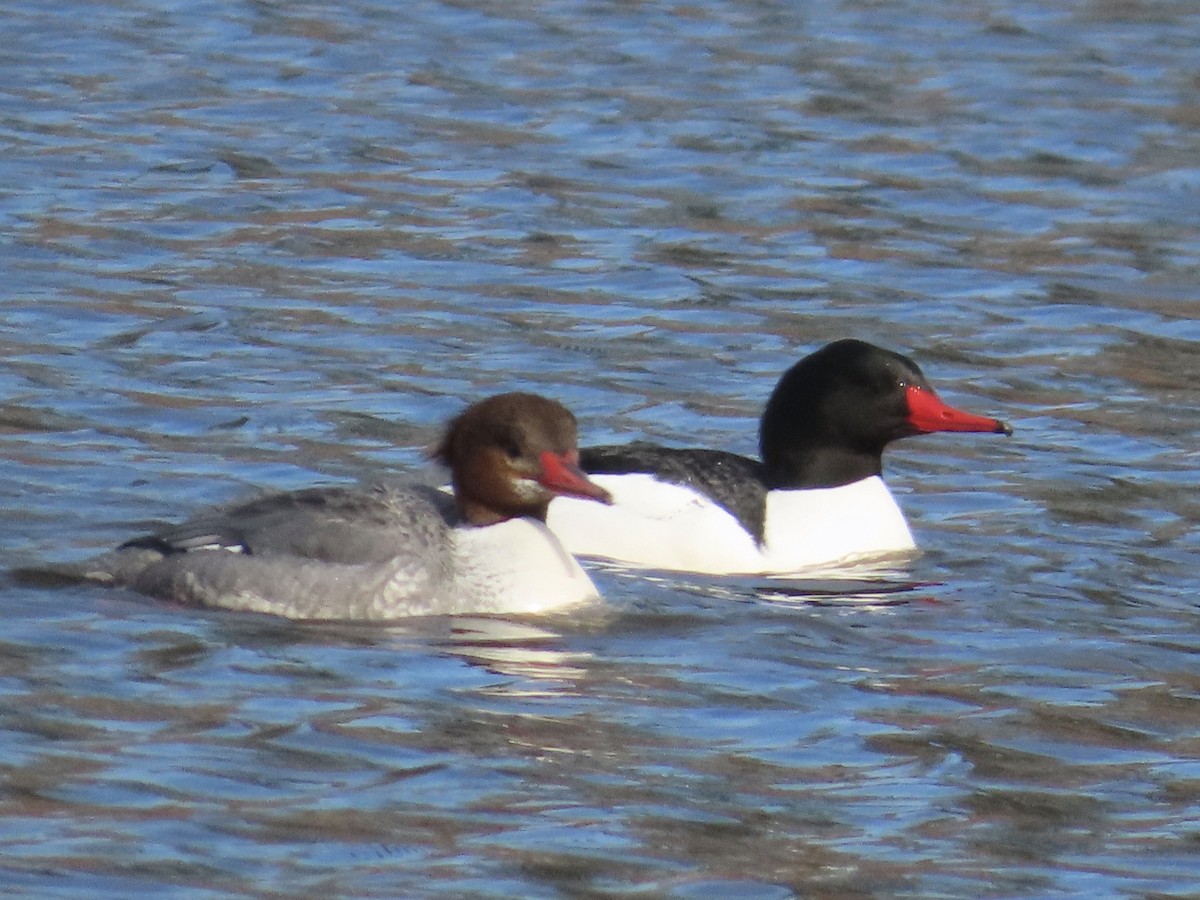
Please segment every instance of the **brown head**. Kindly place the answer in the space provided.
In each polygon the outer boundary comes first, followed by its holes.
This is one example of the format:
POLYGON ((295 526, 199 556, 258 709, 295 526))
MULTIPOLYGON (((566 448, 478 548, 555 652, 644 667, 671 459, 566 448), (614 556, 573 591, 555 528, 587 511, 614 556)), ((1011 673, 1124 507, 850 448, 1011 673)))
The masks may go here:
POLYGON ((611 502, 607 492, 589 480, 579 467, 576 419, 567 409, 555 401, 530 393, 508 393, 487 398, 470 406, 450 422, 443 438, 430 456, 450 467, 457 505, 468 523, 485 526, 517 517, 531 517, 544 521, 550 500, 559 494, 611 502))

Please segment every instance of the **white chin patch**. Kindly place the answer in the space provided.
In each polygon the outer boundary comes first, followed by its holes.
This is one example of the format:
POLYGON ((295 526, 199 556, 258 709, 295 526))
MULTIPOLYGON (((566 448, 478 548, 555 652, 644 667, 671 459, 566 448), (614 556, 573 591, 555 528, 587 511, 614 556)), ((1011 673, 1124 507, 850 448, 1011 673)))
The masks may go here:
POLYGON ((518 478, 513 480, 513 485, 516 494, 521 500, 528 501, 535 501, 544 498, 546 494, 546 490, 540 483, 535 480, 527 478, 518 478))

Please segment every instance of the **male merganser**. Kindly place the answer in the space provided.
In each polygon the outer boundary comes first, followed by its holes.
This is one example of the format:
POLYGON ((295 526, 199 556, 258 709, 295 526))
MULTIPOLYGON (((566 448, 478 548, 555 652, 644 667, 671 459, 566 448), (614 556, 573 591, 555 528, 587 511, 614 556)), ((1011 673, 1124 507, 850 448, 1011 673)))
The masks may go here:
POLYGON ((956 410, 940 400, 914 361, 859 340, 839 340, 800 360, 783 375, 766 405, 760 424, 761 462, 729 452, 707 449, 672 449, 644 443, 583 449, 581 459, 584 470, 613 497, 608 507, 560 498, 551 503, 547 524, 572 553, 641 567, 711 574, 785 574, 859 558, 912 550, 916 545, 903 515, 882 479, 882 451, 892 441, 913 435, 952 431, 1012 434, 1006 423, 956 410))
POLYGON ((55 575, 128 586, 152 596, 190 604, 269 613, 296 619, 381 619, 428 614, 537 612, 599 596, 589 577, 544 524, 551 497, 567 495, 608 503, 607 493, 579 470, 575 418, 562 405, 535 394, 509 393, 477 402, 451 421, 433 456, 451 468, 454 496, 426 486, 321 487, 267 496, 226 510, 209 513, 153 535, 136 538, 93 560, 52 570, 55 575))

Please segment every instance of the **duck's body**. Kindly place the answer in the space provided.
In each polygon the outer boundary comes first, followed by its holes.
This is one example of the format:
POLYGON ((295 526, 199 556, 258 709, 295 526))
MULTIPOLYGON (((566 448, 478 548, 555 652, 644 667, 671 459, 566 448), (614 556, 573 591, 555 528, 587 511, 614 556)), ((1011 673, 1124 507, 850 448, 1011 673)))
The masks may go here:
POLYGON ((803 490, 763 490, 753 519, 743 519, 709 495, 693 487, 667 482, 647 473, 589 476, 613 496, 613 509, 601 509, 598 516, 582 505, 553 503, 548 521, 555 533, 574 554, 653 569, 711 574, 782 574, 864 558, 912 551, 916 545, 904 517, 883 480, 874 476, 844 486, 803 490), (761 526, 761 539, 756 534, 755 525, 761 526))
POLYGON ((859 341, 838 341, 801 360, 782 377, 766 407, 760 425, 761 461, 718 450, 668 448, 645 444, 585 449, 581 457, 584 470, 614 498, 610 507, 592 509, 563 497, 552 502, 547 524, 573 553, 649 568, 716 574, 787 574, 851 560, 913 551, 916 543, 902 513, 882 478, 882 452, 887 444, 899 438, 938 431, 1009 432, 1004 422, 959 411, 942 403, 912 360, 859 341))
POLYGON ((156 597, 191 604, 268 613, 298 619, 384 619, 425 614, 539 612, 598 596, 591 580, 543 523, 549 498, 565 492, 606 502, 607 496, 578 470, 574 418, 558 404, 535 395, 507 394, 476 403, 451 423, 436 456, 451 466, 455 496, 418 485, 316 488, 264 497, 127 543, 76 568, 80 578, 128 586, 156 597))

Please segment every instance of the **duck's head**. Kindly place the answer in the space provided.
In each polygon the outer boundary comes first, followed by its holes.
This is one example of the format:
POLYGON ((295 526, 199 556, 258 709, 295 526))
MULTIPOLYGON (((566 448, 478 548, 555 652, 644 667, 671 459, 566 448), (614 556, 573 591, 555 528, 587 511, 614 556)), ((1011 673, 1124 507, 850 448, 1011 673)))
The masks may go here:
POLYGON ((1004 421, 959 410, 941 400, 913 359, 855 339, 834 341, 799 361, 782 376, 767 404, 760 425, 760 448, 771 486, 794 487, 829 487, 880 474, 882 452, 890 442, 907 437, 938 432, 979 432, 1011 434, 1012 430, 1004 421))
POLYGON ((576 419, 563 405, 538 395, 526 393, 510 393, 493 396, 473 404, 448 423, 445 435, 430 455, 450 468, 457 504, 465 520, 474 525, 488 525, 518 517, 530 517, 544 521, 550 500, 561 494, 611 503, 608 492, 588 479, 579 466, 576 419))

